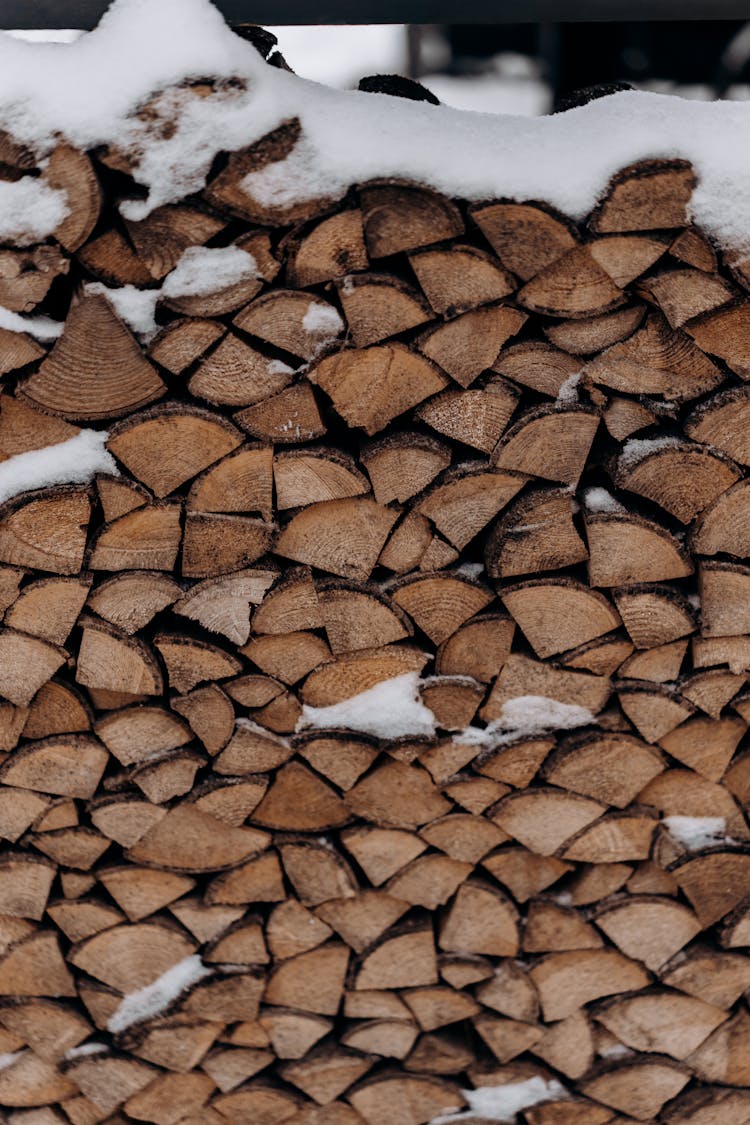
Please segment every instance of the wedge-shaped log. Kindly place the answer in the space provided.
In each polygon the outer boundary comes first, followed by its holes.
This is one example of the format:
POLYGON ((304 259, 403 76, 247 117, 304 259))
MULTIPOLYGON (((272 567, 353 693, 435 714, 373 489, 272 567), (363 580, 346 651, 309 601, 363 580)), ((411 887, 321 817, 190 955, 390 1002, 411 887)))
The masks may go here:
POLYGON ((659 306, 673 328, 681 327, 694 318, 718 308, 732 300, 735 290, 722 278, 698 269, 680 269, 660 273, 644 282, 642 287, 659 306))
POLYGON ((449 247, 423 250, 409 255, 409 262, 426 297, 435 313, 453 316, 485 304, 493 303, 510 295, 514 288, 513 279, 492 255, 469 244, 454 244, 449 247))
POLYGON ((395 418, 446 387, 447 379, 430 359, 412 352, 402 344, 385 344, 359 350, 346 349, 322 359, 311 372, 311 378, 329 397, 338 414, 352 427, 361 427, 371 437, 395 418))
POLYGON ((89 595, 86 605, 98 615, 132 636, 150 622, 157 613, 171 605, 182 595, 182 590, 173 579, 157 571, 133 571, 115 575, 98 584, 89 595))
POLYGON ((180 872, 191 873, 219 871, 234 867, 265 848, 269 841, 268 834, 252 828, 240 828, 224 823, 186 803, 170 808, 129 850, 128 859, 133 862, 180 872))
POLYGON ((254 518, 236 514, 190 512, 186 515, 182 554, 182 575, 187 578, 210 578, 251 567, 271 546, 276 525, 254 518))
POLYGON ((324 347, 335 340, 342 332, 345 325, 334 306, 316 296, 292 290, 277 289, 263 295, 250 303, 234 317, 234 325, 243 331, 302 360, 309 361, 324 347))
POLYGON ((750 387, 733 387, 719 393, 703 402, 689 415, 684 424, 685 433, 695 441, 705 443, 725 453, 741 465, 750 465, 750 387))
POLYGON ((365 498, 349 498, 312 504, 294 517, 281 533, 274 548, 276 554, 341 576, 365 581, 370 577, 387 537, 399 514, 365 498))
POLYGON ((341 211, 318 222, 310 230, 294 231, 284 243, 287 259, 287 278, 291 285, 301 288, 336 279, 354 271, 367 269, 369 262, 364 244, 364 235, 361 211, 357 207, 341 211))
POLYGON ((471 310, 435 328, 429 329, 418 338, 417 343, 420 351, 462 387, 467 388, 485 370, 493 365, 501 349, 508 339, 517 334, 527 319, 526 314, 517 309, 501 304, 471 310))
POLYGON ((665 763, 661 754, 635 737, 619 732, 603 732, 590 735, 572 736, 563 742, 558 751, 547 760, 544 767, 544 777, 550 784, 573 791, 618 808, 624 808, 632 802, 641 790, 664 770, 665 763))
POLYGON ((492 456, 492 464, 498 468, 511 470, 568 484, 576 484, 582 471, 599 424, 599 418, 595 410, 581 407, 545 407, 533 409, 510 428, 500 441, 492 456))
POLYGON ((144 642, 137 638, 131 637, 105 622, 86 617, 82 622, 83 632, 77 664, 76 681, 90 688, 137 695, 160 695, 163 689, 162 675, 153 652, 144 642))
POLYGON ((91 798, 94 794, 108 762, 108 755, 104 747, 98 739, 85 734, 68 734, 55 736, 27 744, 6 761, 0 769, 0 780, 4 784, 61 796, 80 798, 91 798))
POLYGON ((140 408, 161 397, 166 389, 155 369, 145 358, 137 342, 103 296, 85 296, 70 309, 63 334, 37 372, 24 381, 21 394, 31 403, 54 415, 72 420, 93 420, 118 417, 140 408))
POLYGON ((66 662, 67 654, 65 650, 44 640, 8 629, 2 628, 0 632, 0 695, 16 706, 28 705, 37 692, 58 670, 66 662))
POLYGON ((174 568, 179 550, 181 537, 181 503, 177 501, 163 501, 137 508, 107 524, 99 531, 92 543, 89 564, 92 570, 155 570, 170 571, 174 568))
POLYGON ((262 402, 246 408, 234 416, 237 423, 250 434, 263 441, 279 444, 297 444, 323 436, 327 431, 311 388, 306 381, 291 386, 266 398, 262 402))
POLYGON ((174 612, 179 615, 197 621, 210 631, 224 636, 233 643, 240 645, 247 643, 250 631, 250 606, 259 604, 276 577, 275 571, 257 570, 248 570, 215 578, 210 578, 193 586, 174 606, 174 612))
POLYGON ((552 856, 575 834, 594 821, 606 810, 606 806, 597 801, 575 794, 552 788, 539 788, 509 795, 500 802, 492 814, 492 822, 539 856, 552 856))
POLYGON ((750 351, 747 344, 747 333, 750 322, 750 301, 745 299, 730 306, 708 313, 689 325, 686 330, 700 349, 710 355, 717 356, 725 361, 732 371, 744 380, 750 379, 750 351))
POLYGON ((517 301, 525 308, 538 314, 573 318, 590 316, 609 311, 625 301, 622 289, 598 263, 587 245, 573 248, 536 273, 517 294, 517 301))
POLYGON ((643 496, 657 504, 682 523, 689 523, 718 497, 741 478, 741 469, 714 450, 687 442, 661 443, 657 440, 653 444, 646 441, 627 446, 619 459, 614 479, 617 486, 643 496))
POLYGON ((432 313, 425 301, 416 290, 396 276, 386 274, 370 273, 347 276, 337 287, 339 298, 354 345, 359 348, 374 344, 424 324, 432 318, 432 313))
POLYGON ((626 629, 637 648, 648 649, 671 642, 695 631, 696 627, 693 609, 684 597, 671 587, 645 584, 628 589, 614 590, 613 597, 626 629))
POLYGON ((364 186, 359 192, 367 249, 371 257, 380 258, 429 245, 461 235, 465 225, 455 204, 444 196, 423 187, 404 183, 376 183, 364 186))
POLYGON ((210 465, 228 455, 242 443, 242 436, 234 426, 220 415, 174 403, 135 415, 113 427, 106 446, 127 468, 132 475, 147 486, 157 497, 162 498, 196 476, 210 465))
POLYGON ((493 450, 516 407, 520 395, 503 378, 491 377, 482 389, 444 391, 418 408, 414 415, 439 433, 456 441, 460 441, 488 454, 493 450))
POLYGON ((22 495, 6 502, 0 509, 0 562, 22 567, 41 569, 55 574, 70 575, 76 574, 81 570, 86 544, 86 529, 90 518, 91 504, 88 490, 84 488, 60 487, 22 495))
POLYGON ((303 507, 309 504, 331 500, 343 499, 368 493, 370 489, 366 478, 357 467, 354 459, 337 450, 318 447, 311 450, 293 450, 277 454, 273 462, 273 475, 276 492, 276 502, 279 510, 303 507))
POLYGON ((532 204, 503 203, 475 204, 470 209, 470 215, 489 242, 506 268, 526 281, 577 245, 573 226, 549 208, 532 204))
POLYGON ((684 160, 654 160, 639 162, 617 173, 611 180, 606 197, 591 219, 591 224, 596 233, 648 230, 687 226, 688 222, 687 209, 696 180, 691 166, 684 160))
POLYGON ((492 593, 479 583, 463 575, 438 573, 402 580, 392 592, 392 600, 437 644, 443 642, 471 617, 485 609, 492 600, 492 593))
POLYGON ((621 624, 619 614, 604 596, 570 579, 534 580, 503 588, 500 595, 502 602, 530 643, 538 657, 544 658, 575 647, 615 629, 621 624))
POLYGON ((273 452, 270 446, 246 445, 208 469, 195 480, 189 492, 187 504, 190 512, 230 512, 247 514, 256 512, 265 520, 270 519, 273 511, 273 452))
POLYGON ((640 1121, 652 1120, 660 1111, 664 1104, 674 1098, 690 1080, 690 1070, 674 1061, 662 1060, 639 1059, 609 1066, 583 1081, 580 1087, 582 1092, 615 1109, 620 1110, 640 1121))
POLYGON ((188 388, 192 395, 217 406, 244 407, 257 403, 282 390, 292 381, 293 368, 279 360, 270 358, 254 347, 232 334, 228 334, 210 354, 204 358, 189 379, 188 388))
POLYGON ((723 378, 718 368, 684 332, 671 329, 667 322, 660 314, 654 312, 649 314, 644 325, 623 341, 615 344, 585 366, 584 375, 586 380, 626 394, 660 395, 669 401, 689 401, 719 387, 723 378))
POLYGON ((519 949, 519 926, 518 913, 510 898, 489 885, 478 881, 469 881, 461 886, 440 928, 439 945, 443 951, 479 954, 500 957, 514 957, 519 949))
POLYGON ((641 583, 649 583, 685 577, 693 572, 692 562, 677 539, 658 523, 630 514, 602 512, 587 514, 585 522, 590 555, 588 564, 589 578, 592 586, 611 587, 641 583))
POLYGON ((491 530, 485 546, 485 566, 489 578, 504 578, 561 569, 585 561, 588 557, 588 551, 573 521, 573 509, 571 497, 565 489, 559 488, 531 489, 512 503, 491 530))
POLYGON ((614 949, 575 951, 549 954, 532 967, 529 974, 538 991, 544 1018, 547 1022, 565 1018, 590 1001, 606 996, 629 991, 639 991, 649 984, 649 976, 641 965, 614 949))

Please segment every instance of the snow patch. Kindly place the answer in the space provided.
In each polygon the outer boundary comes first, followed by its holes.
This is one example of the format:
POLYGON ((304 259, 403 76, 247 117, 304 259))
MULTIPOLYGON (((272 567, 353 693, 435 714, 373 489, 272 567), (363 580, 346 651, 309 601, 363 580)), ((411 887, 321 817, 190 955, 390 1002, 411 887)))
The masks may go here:
POLYGON ((485 572, 485 568, 483 563, 475 562, 465 562, 454 568, 454 573, 473 579, 479 578, 483 576, 485 572))
POLYGON ((416 672, 409 672, 381 682, 371 688, 338 703, 318 708, 304 705, 296 727, 297 732, 307 729, 331 729, 342 728, 386 739, 413 736, 429 736, 435 733, 436 722, 434 714, 422 702, 419 695, 420 678, 416 672))
POLYGON ((468 1104, 468 1108, 463 1112, 440 1116, 431 1120, 430 1125, 448 1125, 478 1116, 490 1121, 513 1122, 520 1111, 543 1102, 568 1098, 569 1094, 565 1087, 555 1079, 547 1080, 540 1076, 535 1076, 524 1081, 497 1086, 482 1087, 472 1090, 463 1090, 462 1093, 468 1104))
POLYGON ((69 440, 48 447, 19 454, 0 463, 0 504, 21 493, 56 485, 88 482, 98 472, 118 474, 117 463, 105 447, 109 434, 105 431, 84 430, 69 440))
POLYGON ((31 317, 24 317, 5 308, 0 306, 0 328, 17 333, 24 333, 38 340, 45 342, 54 340, 60 337, 64 328, 64 323, 55 321, 43 316, 31 317))
POLYGON ((587 511, 593 513, 626 513, 626 508, 603 487, 591 487, 584 492, 584 506, 587 511))
POLYGON ((125 996, 107 1024, 107 1029, 113 1033, 119 1033, 137 1023, 157 1015, 170 1005, 182 992, 206 977, 212 974, 213 970, 204 966, 199 955, 195 954, 190 956, 173 966, 149 985, 125 996))
POLYGON ((0 1071, 4 1070, 11 1066, 22 1057, 26 1050, 24 1049, 14 1052, 9 1052, 0 1054, 0 1071))
POLYGON ((149 342, 158 330, 155 318, 156 307, 161 294, 160 289, 139 289, 133 285, 127 285, 117 288, 110 288, 98 281, 84 286, 87 293, 105 296, 119 317, 127 324, 129 328, 145 342, 149 342))
POLYGON ((579 371, 570 374, 561 384, 557 395, 556 402, 566 405, 578 403, 579 399, 578 387, 583 373, 579 371))
POLYGON ((25 246, 42 240, 52 234, 68 214, 67 195, 64 191, 51 188, 43 179, 25 176, 15 182, 0 180, 0 241, 19 246, 25 246))
POLYGON ((616 1043, 604 1048, 598 1052, 600 1057, 606 1059, 615 1059, 619 1058, 632 1057, 635 1053, 632 1049, 621 1043, 616 1043))
POLYGON ((684 439, 674 436, 666 435, 661 437, 646 439, 631 439, 625 442, 618 461, 618 467, 622 470, 631 469, 639 462, 649 455, 662 449, 678 447, 684 444, 684 439))
POLYGON ((302 327, 309 334, 333 340, 344 328, 343 322, 338 312, 334 307, 311 301, 302 321, 302 327))
POLYGON ((568 704, 544 696, 528 695, 514 698, 505 702, 498 718, 490 722, 485 729, 470 726, 454 736, 454 741, 487 749, 493 749, 521 738, 529 738, 559 730, 581 727, 595 722, 595 716, 587 709, 578 705, 568 704))
POLYGON ((64 1056, 66 1060, 70 1060, 101 1053, 109 1050, 106 1044, 94 1041, 82 1044, 68 1049, 64 1056))
POLYGON ((209 295, 227 289, 243 281, 259 277, 257 263, 251 254, 237 246, 231 246, 212 248, 201 246, 190 247, 185 250, 174 269, 168 274, 163 283, 162 292, 165 297, 174 298, 209 295))
POLYGON ((690 851, 695 851, 722 844, 732 844, 737 841, 726 835, 726 820, 722 817, 693 817, 677 815, 672 815, 663 818, 663 823, 672 839, 690 851))

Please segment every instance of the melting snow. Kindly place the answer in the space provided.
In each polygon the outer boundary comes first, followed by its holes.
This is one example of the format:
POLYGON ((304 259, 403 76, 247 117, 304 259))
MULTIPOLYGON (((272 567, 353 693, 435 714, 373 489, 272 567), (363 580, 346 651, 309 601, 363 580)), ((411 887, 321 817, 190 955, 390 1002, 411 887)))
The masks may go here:
POLYGON ((336 704, 319 708, 303 705, 302 714, 297 724, 297 731, 308 729, 330 729, 343 728, 385 739, 412 736, 431 735, 435 733, 435 716, 422 702, 419 696, 420 681, 417 672, 410 672, 381 682, 369 689, 336 704))
POLYGON ((499 718, 490 722, 485 729, 470 726, 454 736, 454 741, 487 749, 492 749, 524 737, 533 737, 561 729, 571 729, 595 723, 594 715, 586 708, 577 705, 567 704, 544 696, 528 695, 505 701, 499 718))
POLYGON ((97 472, 118 473, 115 460, 105 448, 105 443, 109 435, 106 431, 84 430, 69 440, 48 447, 19 454, 0 463, 0 504, 18 494, 59 484, 88 482, 97 472))
POLYGON ((548 1101, 565 1098, 569 1096, 565 1087, 555 1079, 546 1080, 539 1075, 521 1082, 461 1091, 469 1106, 464 1112, 440 1116, 432 1120, 431 1125, 443 1125, 472 1119, 475 1115, 491 1121, 506 1122, 514 1122, 517 1113, 526 1108, 548 1101))
POLYGON ((213 970, 204 966, 199 955, 194 954, 173 966, 149 985, 125 996, 107 1024, 108 1030, 113 1033, 119 1033, 136 1023, 150 1018, 158 1014, 166 1008, 185 990, 211 974, 213 970))

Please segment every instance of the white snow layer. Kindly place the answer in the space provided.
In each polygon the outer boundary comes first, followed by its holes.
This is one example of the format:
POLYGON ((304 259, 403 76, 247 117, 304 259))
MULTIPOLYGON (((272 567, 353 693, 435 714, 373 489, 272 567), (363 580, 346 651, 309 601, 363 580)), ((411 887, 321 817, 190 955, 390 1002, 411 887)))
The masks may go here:
MULTIPOLYGON (((299 118, 303 135, 287 158, 247 177, 246 191, 260 201, 288 204, 312 197, 338 198, 354 183, 385 177, 407 178, 465 198, 544 199, 578 220, 594 206, 614 172, 639 159, 661 157, 690 159, 700 180, 691 201, 694 218, 711 237, 741 253, 750 245, 750 145, 742 141, 750 129, 750 105, 740 102, 696 102, 656 93, 621 92, 558 115, 536 118, 466 112, 383 95, 328 89, 267 65, 252 46, 234 34, 208 0, 116 0, 96 30, 69 44, 31 43, 0 34, 0 125, 43 155, 61 134, 83 149, 112 142, 136 155, 136 178, 149 190, 146 200, 130 200, 124 208, 133 220, 201 188, 217 151, 245 148, 290 118, 299 118), (174 84, 208 75, 241 81, 226 84, 216 97, 200 97, 174 84), (157 107, 175 130, 163 130, 151 115, 133 116, 136 108, 166 88, 157 107)), ((24 178, 1 189, 8 200, 41 191, 32 210, 45 211, 44 231, 55 228, 50 212, 63 205, 24 178)))
POLYGON ((185 990, 211 974, 213 970, 204 966, 199 955, 195 954, 188 957, 173 966, 149 985, 125 996, 107 1024, 108 1030, 113 1033, 119 1033, 136 1023, 152 1017, 163 1011, 185 990))
POLYGON ((304 704, 296 729, 334 729, 341 728, 368 734, 383 739, 435 734, 435 716, 422 702, 419 695, 420 678, 416 672, 410 672, 381 682, 373 687, 336 704, 317 708, 304 704))
POLYGON ((155 318, 156 307, 161 294, 161 289, 139 289, 133 285, 127 285, 117 288, 111 288, 99 282, 85 284, 85 289, 88 293, 102 295, 108 300, 119 317, 127 324, 129 328, 145 342, 149 342, 158 330, 155 318))
POLYGON ((625 507, 603 487, 592 487, 587 489, 584 495, 584 503, 586 510, 592 513, 622 513, 626 511, 625 507))
MULTIPOLYGON (((0 180, 0 241, 8 240, 17 245, 28 244, 45 238, 55 230, 68 213, 67 196, 64 191, 53 189, 43 179, 25 176, 15 182, 0 180)), ((2 44, 0 44, 0 58, 2 58, 2 44)))
POLYGON ((333 339, 344 329, 344 324, 336 309, 331 306, 311 301, 302 321, 302 327, 308 334, 329 339, 333 339))
POLYGON ((510 699, 504 703, 499 717, 489 723, 485 729, 470 726, 454 736, 454 741, 469 745, 476 745, 485 749, 492 749, 524 737, 534 737, 557 730, 581 727, 595 722, 594 715, 587 709, 578 705, 568 704, 543 696, 527 695, 510 699))
POLYGON ((162 286, 163 296, 174 298, 205 295, 215 293, 248 279, 258 277, 257 263, 251 254, 234 245, 212 248, 201 246, 190 247, 185 250, 174 269, 166 277, 162 286))
POLYGON ((83 430, 70 440, 40 449, 18 454, 0 463, 0 504, 18 494, 59 484, 88 482, 97 472, 118 473, 115 460, 105 448, 105 443, 109 435, 106 431, 83 430))
POLYGON ((447 1125, 477 1116, 490 1121, 513 1122, 517 1113, 524 1109, 543 1102, 566 1098, 570 1096, 564 1086, 555 1079, 547 1080, 540 1076, 535 1076, 524 1081, 496 1086, 481 1087, 473 1090, 463 1090, 462 1093, 468 1104, 468 1108, 460 1113, 440 1116, 433 1119, 430 1125, 447 1125))
POLYGON ((21 1050, 14 1052, 9 1052, 0 1054, 0 1071, 6 1069, 17 1061, 25 1054, 25 1050, 21 1050))
POLYGON ((0 307, 0 328, 17 333, 24 333, 41 341, 51 341, 57 339, 62 333, 64 326, 64 322, 58 322, 42 316, 34 317, 24 317, 4 307, 0 307))
POLYGON ((561 404, 566 405, 577 403, 579 399, 578 387, 582 376, 581 370, 570 374, 561 384, 557 396, 556 401, 561 404))
POLYGON ((673 435, 666 435, 655 438, 637 439, 630 439, 624 443, 619 459, 618 465, 620 469, 629 469, 648 456, 660 450, 677 447, 685 444, 684 439, 673 435))
POLYGON ((726 836, 726 822, 724 817, 693 817, 678 815, 672 815, 663 818, 663 822, 670 836, 689 851, 693 851, 726 843, 734 843, 732 839, 726 836))

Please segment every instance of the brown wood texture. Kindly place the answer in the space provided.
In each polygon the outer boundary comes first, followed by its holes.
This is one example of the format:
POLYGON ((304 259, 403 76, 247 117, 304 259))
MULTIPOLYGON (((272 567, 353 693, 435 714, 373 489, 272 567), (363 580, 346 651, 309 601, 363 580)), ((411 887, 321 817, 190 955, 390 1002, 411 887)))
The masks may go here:
MULTIPOLYGON (((132 224, 110 222, 129 167, 116 153, 77 153, 61 143, 45 173, 77 200, 50 244, 0 253, 0 305, 45 315, 73 297, 62 337, 52 346, 1 333, 0 461, 70 439, 81 425, 104 429, 119 474, 17 495, 0 506, 0 1113, 6 1125, 179 1125, 421 1125, 465 1109, 473 1089, 544 1081, 549 1098, 518 1113, 518 1125, 739 1125, 750 1120, 750 829, 750 395, 745 282, 687 220, 693 171, 679 160, 623 169, 591 217, 578 225, 534 201, 456 201, 410 183, 361 184, 339 208, 243 212, 240 180, 258 153, 232 155, 203 193, 132 224), (190 246, 233 239, 253 252, 261 276, 231 290, 158 305, 159 335, 142 346, 103 296, 80 295, 80 278, 154 288, 190 246), (381 738, 352 722, 309 729, 305 717, 408 674, 436 732, 381 738), (533 696, 547 725, 508 721, 533 696)), ((480 1108, 460 1119, 484 1124, 480 1108)))

